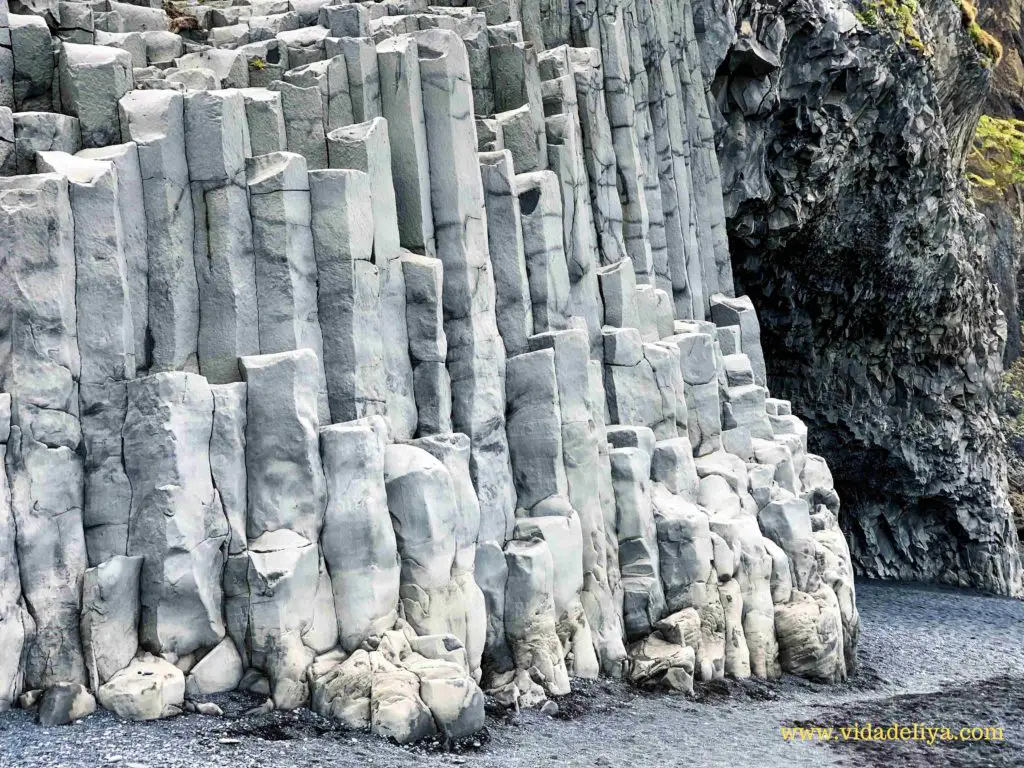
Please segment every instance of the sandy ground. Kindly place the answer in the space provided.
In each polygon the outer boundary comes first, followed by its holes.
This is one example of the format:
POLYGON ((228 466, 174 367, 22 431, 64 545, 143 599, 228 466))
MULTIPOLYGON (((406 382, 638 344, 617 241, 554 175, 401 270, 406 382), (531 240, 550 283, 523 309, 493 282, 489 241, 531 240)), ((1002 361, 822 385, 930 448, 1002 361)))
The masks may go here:
POLYGON ((35 725, 31 712, 13 711, 0 716, 0 767, 44 767, 189 768, 230 766, 234 768, 464 766, 471 768, 536 768, 540 766, 799 766, 822 765, 893 766, 1024 766, 1024 602, 929 587, 864 582, 857 585, 862 624, 859 671, 855 679, 840 686, 822 686, 791 678, 775 683, 745 682, 703 686, 694 697, 641 693, 617 682, 574 683, 575 692, 559 702, 561 711, 554 718, 527 711, 511 718, 494 711, 479 739, 448 752, 434 745, 402 749, 364 733, 347 732, 307 711, 238 718, 253 701, 237 694, 217 699, 225 709, 225 718, 187 715, 161 722, 131 724, 101 711, 73 726, 47 729, 35 725), (892 725, 949 726, 1001 726, 1005 737, 1001 743, 923 742, 793 742, 782 739, 781 726, 892 725))

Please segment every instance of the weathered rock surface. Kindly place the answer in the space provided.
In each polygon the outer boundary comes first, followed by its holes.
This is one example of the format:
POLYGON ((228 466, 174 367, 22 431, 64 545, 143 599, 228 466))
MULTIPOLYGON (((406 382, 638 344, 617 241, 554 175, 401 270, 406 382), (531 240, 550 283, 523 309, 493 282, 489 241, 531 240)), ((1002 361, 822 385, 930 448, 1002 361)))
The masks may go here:
POLYGON ((623 676, 638 685, 689 693, 695 681, 792 673, 837 682, 855 670, 858 629, 851 550, 839 529, 841 478, 807 447, 815 431, 767 391, 777 353, 757 321, 768 286, 734 297, 725 215, 740 216, 735 158, 742 124, 773 120, 751 96, 771 81, 784 30, 773 22, 752 24, 755 47, 700 3, 627 0, 548 8, 536 2, 447 9, 422 3, 190 5, 186 16, 112 1, 103 6, 45 7, 0 26, 0 118, 0 410, 0 643, 0 708, 31 690, 46 703, 46 722, 70 721, 88 712, 90 696, 127 719, 153 719, 204 706, 195 700, 240 687, 268 697, 263 710, 303 707, 400 742, 467 738, 484 726, 484 688, 500 705, 532 708, 571 691, 571 677, 623 676), (714 149, 723 136, 724 179, 714 149), (63 41, 51 56, 51 27, 63 41))
MULTIPOLYGON (((705 78, 713 76, 711 104, 721 156, 722 180, 737 286, 749 295, 759 315, 769 385, 808 420, 810 448, 832 464, 857 569, 872 577, 938 581, 1014 595, 1022 590, 1018 545, 1003 486, 1005 470, 992 413, 1006 328, 997 310, 997 287, 989 281, 987 259, 961 173, 990 78, 988 62, 967 33, 958 5, 924 2, 913 21, 924 47, 940 54, 926 57, 882 28, 865 30, 846 3, 803 12, 730 2, 736 29, 719 23, 697 24, 705 78), (807 115, 799 126, 782 117, 795 110, 807 115), (827 104, 818 97, 823 88, 834 91, 827 104), (830 140, 817 142, 826 125, 830 140)), ((694 14, 714 18, 710 4, 697 2, 694 14)))

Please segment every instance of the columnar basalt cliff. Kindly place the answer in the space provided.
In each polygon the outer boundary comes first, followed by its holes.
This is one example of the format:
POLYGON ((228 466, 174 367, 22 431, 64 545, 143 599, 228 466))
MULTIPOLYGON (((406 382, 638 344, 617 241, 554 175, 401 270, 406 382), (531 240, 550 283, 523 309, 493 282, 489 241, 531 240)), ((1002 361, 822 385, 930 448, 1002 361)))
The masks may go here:
POLYGON ((973 586, 1005 594, 1021 594, 1021 572, 1017 536, 1006 493, 1006 468, 994 403, 1007 331, 990 253, 962 171, 990 77, 993 56, 959 2, 932 0, 886 11, 885 4, 801 1, 777 5, 731 0, 695 11, 705 76, 713 79, 711 103, 720 144, 724 196, 737 285, 751 297, 760 314, 769 384, 789 398, 810 426, 810 445, 833 465, 855 563, 864 575, 973 586))
POLYGON ((449 9, 412 0, 360 3, 274 0, 156 8, 107 0, 3 3, 0 39, 0 425, 0 707, 39 701, 42 722, 68 722, 101 705, 129 719, 154 719, 234 687, 264 693, 273 708, 302 707, 404 743, 432 735, 458 740, 483 726, 485 691, 507 706, 531 706, 570 691, 573 677, 623 676, 639 685, 689 692, 695 680, 795 675, 841 681, 855 668, 858 625, 850 554, 838 524, 839 499, 826 461, 808 451, 808 430, 786 401, 769 397, 758 319, 750 299, 734 295, 707 67, 689 0, 542 5, 536 0, 449 9))

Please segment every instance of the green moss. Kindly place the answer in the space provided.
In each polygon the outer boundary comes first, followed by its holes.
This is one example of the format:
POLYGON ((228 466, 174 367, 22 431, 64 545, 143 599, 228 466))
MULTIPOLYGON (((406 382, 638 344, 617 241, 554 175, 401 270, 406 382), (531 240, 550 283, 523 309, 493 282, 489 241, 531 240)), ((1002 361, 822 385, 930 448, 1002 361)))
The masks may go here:
POLYGON ((265 61, 261 57, 257 56, 249 60, 249 67, 255 70, 260 71, 264 70, 267 66, 265 61))
POLYGON ((987 67, 994 67, 1001 60, 1003 53, 1003 47, 1000 42, 977 23, 977 9, 970 0, 955 0, 959 5, 963 27, 967 30, 976 48, 982 55, 982 64, 987 67))
POLYGON ((917 0, 863 0, 860 11, 855 14, 857 18, 863 25, 879 30, 892 30, 898 39, 922 54, 928 54, 928 49, 915 26, 915 19, 918 9, 917 0))
POLYGON ((983 199, 999 198, 1010 186, 1024 184, 1024 121, 982 115, 977 126, 973 148, 968 158, 967 175, 975 190, 975 194, 983 199))

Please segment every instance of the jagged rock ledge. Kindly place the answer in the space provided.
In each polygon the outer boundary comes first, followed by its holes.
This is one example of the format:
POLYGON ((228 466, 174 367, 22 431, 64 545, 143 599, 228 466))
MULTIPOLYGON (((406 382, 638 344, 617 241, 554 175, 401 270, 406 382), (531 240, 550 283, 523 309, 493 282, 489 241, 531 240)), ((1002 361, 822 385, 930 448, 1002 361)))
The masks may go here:
POLYGON ((712 123, 689 2, 598 2, 595 7, 493 3, 481 11, 400 0, 372 3, 273 0, 160 8, 109 1, 3 3, 0 90, 0 389, 0 454, 0 707, 41 702, 44 723, 68 722, 100 705, 130 719, 165 718, 215 692, 240 688, 265 694, 270 708, 302 707, 405 743, 435 734, 458 740, 482 727, 484 690, 508 706, 534 706, 570 691, 572 677, 623 676, 638 684, 689 692, 695 680, 793 673, 824 681, 844 680, 855 668, 858 624, 849 551, 838 527, 839 501, 826 462, 807 452, 807 430, 786 401, 769 398, 757 316, 749 299, 734 296, 712 123))

